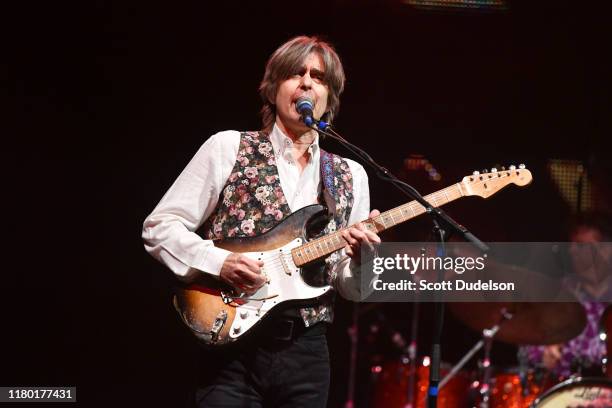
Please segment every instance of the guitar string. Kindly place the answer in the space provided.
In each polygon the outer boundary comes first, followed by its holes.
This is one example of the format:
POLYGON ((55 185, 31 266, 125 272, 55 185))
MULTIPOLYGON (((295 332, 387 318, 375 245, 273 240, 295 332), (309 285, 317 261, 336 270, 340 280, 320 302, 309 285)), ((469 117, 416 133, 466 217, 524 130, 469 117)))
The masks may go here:
MULTIPOLYGON (((414 201, 412 201, 387 211, 377 216, 362 222, 371 221, 366 223, 376 228, 376 224, 382 224, 385 230, 398 224, 420 215, 425 212, 425 207, 414 201), (408 217, 404 214, 410 209, 412 215, 408 217), (389 217, 393 223, 389 225, 385 220, 389 221, 389 217), (399 217, 399 222, 396 222, 396 217, 399 217)), ((461 191, 457 183, 424 197, 429 200, 433 200, 436 206, 443 205, 462 196, 461 191), (452 193, 453 190, 459 194, 454 198, 448 199, 447 191, 452 193), (446 195, 446 200, 441 199, 442 194, 446 195), (436 200, 435 196, 441 197, 436 200), (436 203, 440 200, 440 204, 436 203)), ((337 245, 336 239, 341 230, 338 231, 325 237, 314 240, 294 249, 295 250, 306 252, 306 250, 311 250, 317 255, 313 260, 323 255, 318 255, 320 248, 324 251, 329 250, 326 247, 328 242, 332 240, 332 246, 337 245)), ((334 249, 331 253, 341 249, 346 245, 342 245, 341 247, 334 249)), ((310 256, 305 257, 310 259, 310 256)))

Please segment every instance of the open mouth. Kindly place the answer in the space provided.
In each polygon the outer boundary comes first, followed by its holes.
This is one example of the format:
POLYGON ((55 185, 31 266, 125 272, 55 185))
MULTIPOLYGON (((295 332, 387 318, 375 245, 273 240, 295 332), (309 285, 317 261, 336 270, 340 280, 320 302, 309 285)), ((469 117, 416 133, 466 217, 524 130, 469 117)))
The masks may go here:
POLYGON ((313 110, 314 111, 316 107, 316 102, 314 98, 309 95, 302 94, 292 100, 292 102, 293 110, 300 115, 300 113, 297 109, 297 103, 300 98, 307 98, 312 102, 313 110))

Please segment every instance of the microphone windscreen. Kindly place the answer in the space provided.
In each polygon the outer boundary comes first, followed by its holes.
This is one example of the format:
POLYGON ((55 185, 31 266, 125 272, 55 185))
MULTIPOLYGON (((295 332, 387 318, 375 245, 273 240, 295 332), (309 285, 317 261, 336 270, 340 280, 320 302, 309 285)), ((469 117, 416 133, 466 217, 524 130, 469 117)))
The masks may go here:
POLYGON ((307 113, 311 113, 314 109, 314 104, 311 98, 303 96, 299 98, 298 98, 296 102, 296 110, 301 114, 307 113))

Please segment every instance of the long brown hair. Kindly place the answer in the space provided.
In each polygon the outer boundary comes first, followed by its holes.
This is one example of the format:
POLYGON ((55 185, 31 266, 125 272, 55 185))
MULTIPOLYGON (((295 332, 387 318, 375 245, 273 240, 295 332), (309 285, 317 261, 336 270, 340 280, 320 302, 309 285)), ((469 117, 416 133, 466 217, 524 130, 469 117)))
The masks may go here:
POLYGON ((344 88, 345 76, 341 61, 331 44, 317 37, 299 36, 288 41, 282 45, 272 54, 267 63, 265 73, 259 88, 263 104, 261 111, 262 119, 262 128, 266 131, 270 131, 275 121, 276 111, 274 103, 279 84, 295 72, 299 71, 308 55, 313 52, 317 52, 323 60, 325 72, 324 80, 329 89, 329 93, 326 112, 323 119, 330 123, 338 113, 340 102, 339 98, 344 88))

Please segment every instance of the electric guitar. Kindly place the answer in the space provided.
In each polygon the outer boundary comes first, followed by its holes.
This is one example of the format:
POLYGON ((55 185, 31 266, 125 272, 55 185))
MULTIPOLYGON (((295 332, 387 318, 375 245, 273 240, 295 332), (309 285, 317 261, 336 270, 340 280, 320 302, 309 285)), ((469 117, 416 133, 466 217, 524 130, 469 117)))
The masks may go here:
MULTIPOLYGON (((195 281, 177 288, 174 299, 174 305, 181 318, 197 338, 209 346, 219 346, 234 342, 253 330, 275 307, 290 302, 298 304, 321 297, 331 290, 331 286, 320 283, 325 257, 345 246, 346 242, 338 231, 308 240, 322 231, 328 220, 327 208, 314 203, 291 214, 276 226, 265 233, 255 237, 237 238, 215 241, 215 246, 245 255, 264 262, 262 270, 269 280, 257 292, 247 297, 214 277, 204 274, 195 281)), ((509 169, 481 174, 477 172, 464 178, 460 182, 424 197, 432 206, 437 207, 466 196, 477 196, 488 198, 510 184, 525 186, 532 181, 532 173, 522 165, 517 168, 512 165, 509 169)), ((426 211, 418 202, 412 201, 363 221, 366 228, 377 233, 414 218, 426 211)))

